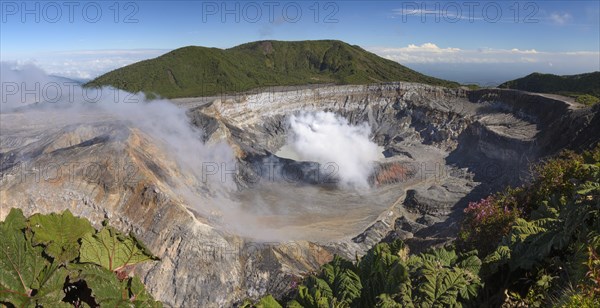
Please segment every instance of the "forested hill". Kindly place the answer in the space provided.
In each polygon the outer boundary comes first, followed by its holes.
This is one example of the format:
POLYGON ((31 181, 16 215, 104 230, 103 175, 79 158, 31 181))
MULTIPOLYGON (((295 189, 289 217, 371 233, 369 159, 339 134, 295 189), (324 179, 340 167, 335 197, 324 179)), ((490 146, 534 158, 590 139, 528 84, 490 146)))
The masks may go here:
POLYGON ((105 74, 88 83, 87 86, 111 86, 132 92, 154 93, 167 98, 205 96, 246 91, 252 89, 270 86, 282 86, 316 84, 363 84, 398 81, 404 81, 454 87, 459 84, 424 75, 397 63, 380 57, 357 46, 334 40, 320 41, 263 41, 248 43, 228 49, 222 49, 192 46, 177 49, 156 58, 132 64, 105 74))

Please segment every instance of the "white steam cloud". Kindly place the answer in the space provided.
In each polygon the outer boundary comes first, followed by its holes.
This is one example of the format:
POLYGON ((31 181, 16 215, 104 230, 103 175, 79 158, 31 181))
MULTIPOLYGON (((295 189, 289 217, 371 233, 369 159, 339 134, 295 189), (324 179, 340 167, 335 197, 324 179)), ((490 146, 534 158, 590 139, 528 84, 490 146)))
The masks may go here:
MULTIPOLYGON (((48 75, 34 65, 18 66, 1 62, 0 117, 7 118, 26 118, 27 123, 44 123, 44 127, 61 129, 74 124, 112 123, 125 124, 114 127, 135 128, 154 142, 149 145, 153 150, 155 143, 161 150, 156 158, 176 162, 180 174, 169 178, 169 182, 163 188, 169 190, 189 207, 211 222, 211 226, 258 240, 276 241, 294 239, 325 240, 341 237, 357 227, 353 224, 342 230, 336 220, 340 212, 362 218, 372 214, 364 208, 361 188, 368 188, 368 178, 373 168, 373 164, 380 156, 377 145, 369 140, 370 129, 367 123, 356 126, 349 124, 347 120, 332 113, 323 112, 293 116, 289 119, 291 127, 288 148, 296 154, 300 160, 313 161, 336 166, 340 187, 358 189, 354 191, 334 190, 292 183, 266 182, 257 190, 239 190, 231 174, 224 178, 222 172, 207 177, 207 183, 202 175, 204 163, 218 164, 220 169, 226 163, 226 170, 234 170, 236 166, 235 156, 230 146, 224 142, 206 144, 202 142, 202 132, 191 124, 186 111, 167 100, 148 101, 142 94, 134 94, 112 88, 89 89, 72 80, 48 75)), ((98 157, 104 160, 113 157, 98 157)))
POLYGON ((8 117, 14 112, 25 115, 34 121, 44 121, 55 127, 65 126, 71 123, 87 124, 78 120, 84 115, 89 119, 116 120, 140 131, 160 144, 165 152, 176 161, 182 175, 182 179, 170 179, 179 184, 175 188, 191 207, 200 212, 209 214, 219 210, 207 205, 206 195, 201 193, 200 187, 189 187, 197 183, 210 186, 215 199, 236 188, 234 181, 203 181, 202 173, 204 163, 221 164, 232 164, 235 160, 234 154, 230 146, 224 142, 206 145, 202 140, 202 131, 191 124, 185 109, 178 107, 168 100, 160 99, 150 101, 141 93, 135 94, 109 87, 95 88, 83 88, 80 83, 65 78, 47 75, 44 71, 33 65, 18 66, 7 62, 0 62, 1 73, 0 78, 0 113, 8 117))
POLYGON ((290 116, 290 123, 291 133, 289 137, 288 144, 301 160, 314 161, 323 164, 333 164, 337 169, 337 173, 341 186, 347 188, 358 188, 363 189, 369 187, 368 178, 373 170, 373 162, 378 160, 381 154, 376 143, 369 139, 371 131, 368 123, 353 126, 346 119, 331 112, 317 112, 290 116))

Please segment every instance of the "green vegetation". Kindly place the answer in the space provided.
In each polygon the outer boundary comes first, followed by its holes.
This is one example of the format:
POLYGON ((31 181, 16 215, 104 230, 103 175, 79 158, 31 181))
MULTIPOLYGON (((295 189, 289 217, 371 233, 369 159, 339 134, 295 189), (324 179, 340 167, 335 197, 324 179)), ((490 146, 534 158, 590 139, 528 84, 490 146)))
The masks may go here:
POLYGON ((477 84, 466 84, 462 86, 469 88, 467 89, 471 90, 478 90, 483 88, 485 88, 477 84))
POLYGON ((475 252, 457 255, 453 250, 435 249, 427 253, 409 257, 407 249, 400 240, 389 244, 383 243, 377 245, 355 264, 336 256, 333 261, 323 266, 321 272, 315 276, 311 276, 299 287, 297 298, 289 303, 289 307, 408 307, 457 306, 475 297, 481 285, 478 276, 481 263, 475 252))
POLYGON ((455 87, 459 84, 423 75, 393 61, 382 58, 359 47, 350 45, 340 41, 326 40, 324 41, 301 41, 295 42, 273 41, 264 41, 249 43, 225 50, 213 48, 191 46, 178 49, 154 59, 139 62, 113 71, 101 76, 90 82, 85 86, 111 86, 131 92, 143 92, 149 94, 156 94, 167 98, 205 96, 240 92, 263 87, 317 84, 365 84, 398 81, 405 81, 455 87))
MULTIPOLYGON (((580 155, 567 151, 557 158, 547 161, 535 169, 536 179, 531 184, 505 193, 509 203, 516 202, 520 214, 512 223, 508 232, 502 236, 488 237, 489 241, 498 241, 497 249, 485 258, 489 276, 486 288, 490 291, 501 289, 507 289, 511 295, 510 300, 531 306, 559 305, 564 302, 580 296, 592 303, 589 307, 600 305, 600 261, 598 257, 600 250, 600 145, 593 151, 580 155), (577 291, 569 290, 575 286, 577 291)), ((498 206, 510 206, 504 201, 499 201, 498 206)))
MULTIPOLYGON (((324 307, 459 307, 475 299, 483 284, 478 276, 482 263, 475 251, 457 254, 454 249, 439 248, 417 255, 410 256, 407 248, 402 241, 397 240, 391 243, 380 243, 368 251, 366 255, 354 263, 337 256, 329 263, 324 265, 318 274, 309 276, 298 288, 295 298, 287 303, 287 307, 319 308, 324 307)), ((260 307, 260 304, 270 304, 261 307, 280 307, 270 296, 261 300, 254 306, 247 300, 244 307, 260 307)))
POLYGON ((533 92, 558 94, 575 98, 577 102, 590 106, 600 101, 600 71, 590 73, 575 75, 560 76, 549 74, 534 73, 522 78, 506 82, 498 87, 505 88, 515 89, 533 92))
POLYGON ((60 214, 41 215, 36 213, 27 219, 19 209, 12 209, 4 221, 0 223, 0 240, 2 244, 0 258, 0 305, 11 307, 96 307, 102 306, 119 307, 162 307, 162 303, 154 301, 138 277, 128 277, 135 264, 150 260, 157 260, 135 237, 123 235, 105 223, 101 231, 97 232, 86 219, 74 217, 68 210, 60 214))
MULTIPOLYGON (((306 278, 296 291, 294 298, 287 303, 287 307, 488 307, 569 307, 588 308, 600 306, 600 145, 591 151, 579 155, 568 151, 535 167, 533 171, 534 181, 517 188, 511 188, 469 205, 466 209, 461 231, 455 247, 437 248, 418 255, 409 255, 408 250, 400 241, 378 244, 355 263, 336 256, 317 273, 306 278)), ((263 303, 262 307, 280 307, 269 297, 270 306, 263 303)), ((244 307, 252 307, 251 301, 244 307)))
POLYGON ((240 306, 240 308, 250 308, 254 307, 259 308, 279 308, 283 307, 270 295, 267 295, 255 303, 254 303, 250 300, 245 300, 240 306))
POLYGON ((600 103, 600 98, 588 94, 584 94, 576 97, 576 102, 589 106, 591 106, 597 104, 599 101, 600 103))

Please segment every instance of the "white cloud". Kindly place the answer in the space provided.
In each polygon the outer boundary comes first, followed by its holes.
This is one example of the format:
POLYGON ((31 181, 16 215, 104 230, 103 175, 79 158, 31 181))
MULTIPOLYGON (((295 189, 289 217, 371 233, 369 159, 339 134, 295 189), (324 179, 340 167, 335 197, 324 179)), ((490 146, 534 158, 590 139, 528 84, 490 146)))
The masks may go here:
POLYGON ((450 22, 455 22, 459 20, 470 20, 468 21, 482 20, 483 18, 478 16, 474 16, 468 8, 465 9, 455 3, 448 3, 444 8, 434 9, 410 8, 396 9, 392 10, 392 18, 398 16, 402 16, 403 20, 407 20, 407 17, 416 17, 425 20, 444 20, 450 22))
POLYGON ((559 25, 563 25, 565 24, 572 19, 572 16, 568 13, 564 12, 566 13, 553 12, 555 13, 550 14, 550 20, 559 25))
POLYGON ((530 54, 535 54, 539 53, 534 49, 526 50, 520 50, 516 48, 514 48, 510 50, 511 53, 515 53, 530 54))
POLYGON ((591 70, 599 70, 600 52, 594 51, 547 52, 541 51, 534 49, 520 49, 516 48, 506 49, 480 48, 481 49, 463 49, 451 47, 442 48, 433 43, 426 43, 421 45, 410 44, 406 47, 397 48, 379 47, 371 47, 366 49, 388 59, 407 64, 421 64, 444 63, 449 64, 472 63, 488 63, 492 64, 505 63, 568 63, 570 60, 578 63, 587 63, 591 70))
POLYGON ((458 48, 441 48, 436 45, 437 44, 429 43, 425 43, 419 46, 413 44, 409 44, 405 49, 412 52, 413 51, 418 51, 433 52, 438 53, 453 52, 457 52, 461 50, 458 48))
POLYGON ((551 52, 532 49, 514 48, 500 49, 490 48, 464 49, 452 47, 441 47, 433 43, 427 43, 421 45, 411 44, 405 47, 398 48, 380 47, 367 47, 366 49, 382 57, 398 62, 422 73, 437 77, 456 81, 467 84, 476 83, 487 86, 495 86, 505 81, 524 76, 533 72, 539 72, 563 75, 574 74, 595 71, 600 71, 600 51, 583 51, 551 52))
POLYGON ((156 49, 133 49, 129 50, 91 50, 69 51, 62 51, 42 53, 38 53, 33 55, 2 55, 2 61, 13 61, 21 65, 28 63, 34 64, 42 69, 49 74, 70 78, 79 79, 92 79, 107 72, 139 61, 156 57, 169 51, 168 50, 156 49))

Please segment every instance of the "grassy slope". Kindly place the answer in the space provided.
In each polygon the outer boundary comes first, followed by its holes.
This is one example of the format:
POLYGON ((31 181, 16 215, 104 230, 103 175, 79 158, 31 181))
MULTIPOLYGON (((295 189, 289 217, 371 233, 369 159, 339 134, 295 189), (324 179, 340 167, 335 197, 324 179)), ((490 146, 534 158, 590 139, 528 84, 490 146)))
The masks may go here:
POLYGON ((280 85, 296 85, 333 83, 338 84, 363 84, 396 81, 406 81, 454 87, 459 84, 423 75, 395 62, 380 57, 357 46, 352 46, 343 42, 327 40, 328 41, 300 41, 296 42, 268 41, 254 42, 223 50, 219 49, 191 46, 178 49, 154 59, 142 61, 113 71, 99 77, 87 84, 89 86, 102 86, 109 85, 132 92, 156 93, 167 98, 199 96, 238 92, 260 87, 280 85))
POLYGON ((561 76, 549 74, 534 73, 522 78, 506 82, 499 86, 501 88, 507 88, 523 90, 533 92, 538 92, 560 94, 570 96, 578 96, 584 94, 592 95, 596 97, 600 97, 600 72, 594 72, 585 74, 561 76))

